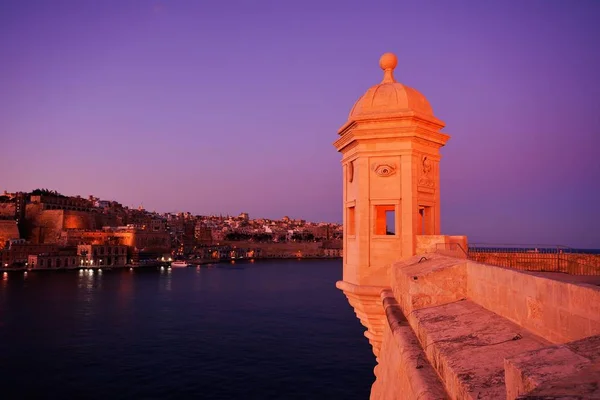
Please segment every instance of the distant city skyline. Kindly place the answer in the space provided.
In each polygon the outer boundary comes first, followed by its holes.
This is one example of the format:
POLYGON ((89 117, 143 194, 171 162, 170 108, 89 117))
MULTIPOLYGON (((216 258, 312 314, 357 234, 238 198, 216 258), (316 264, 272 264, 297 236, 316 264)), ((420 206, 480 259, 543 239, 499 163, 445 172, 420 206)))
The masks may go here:
POLYGON ((312 221, 341 222, 341 159, 332 144, 356 100, 382 77, 377 60, 388 50, 398 55, 397 80, 424 93, 451 138, 442 152, 441 173, 442 233, 467 235, 470 242, 561 245, 600 248, 600 163, 596 154, 600 144, 600 52, 600 1, 559 2, 397 1, 198 2, 194 1, 2 1, 0 8, 0 145, 0 191, 30 191, 41 186, 68 195, 94 196, 160 212, 188 211, 197 214, 237 214, 247 211, 252 218, 300 218, 312 221))
MULTIPOLYGON (((194 215, 213 216, 217 216, 221 215, 235 217, 248 212, 242 210, 235 212, 229 212, 229 213, 220 211, 214 212, 192 212, 188 210, 172 210, 162 211, 146 208, 143 202, 136 204, 124 204, 117 199, 112 199, 100 198, 92 193, 88 194, 75 193, 71 194, 63 193, 52 188, 49 188, 40 186, 33 189, 18 191, 9 191, 5 189, 0 191, 0 197, 4 192, 13 193, 21 192, 26 193, 30 193, 38 189, 52 191, 60 195, 71 197, 76 197, 87 198, 91 196, 93 197, 97 197, 102 201, 113 201, 119 203, 123 206, 132 209, 136 209, 141 208, 148 212, 155 212, 159 214, 167 214, 190 213, 194 215)), ((285 217, 292 219, 307 219, 300 216, 294 216, 293 212, 274 217, 256 216, 250 215, 251 219, 262 219, 279 220, 285 217)), ((333 221, 309 221, 312 222, 320 222, 341 223, 341 220, 337 222, 333 221)))

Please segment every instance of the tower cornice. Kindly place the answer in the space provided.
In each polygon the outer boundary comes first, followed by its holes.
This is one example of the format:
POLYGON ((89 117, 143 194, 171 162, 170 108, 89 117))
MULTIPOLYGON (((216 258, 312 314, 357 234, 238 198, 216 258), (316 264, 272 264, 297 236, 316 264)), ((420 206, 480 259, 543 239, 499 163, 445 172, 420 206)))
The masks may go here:
POLYGON ((354 124, 351 129, 347 130, 339 139, 334 142, 334 145, 339 152, 348 151, 348 146, 357 141, 365 142, 366 141, 379 141, 392 139, 406 141, 414 140, 426 145, 437 147, 443 147, 450 138, 447 134, 428 129, 423 126, 397 126, 362 127, 358 124, 354 124))

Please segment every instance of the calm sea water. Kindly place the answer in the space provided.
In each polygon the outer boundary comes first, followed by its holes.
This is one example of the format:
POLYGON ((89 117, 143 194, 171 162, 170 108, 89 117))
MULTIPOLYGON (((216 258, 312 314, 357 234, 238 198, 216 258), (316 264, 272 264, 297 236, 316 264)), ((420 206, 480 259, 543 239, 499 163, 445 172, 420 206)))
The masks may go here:
POLYGON ((343 273, 340 260, 279 260, 252 263, 224 264, 211 267, 158 270, 117 270, 91 274, 80 271, 11 273, 0 284, 0 385, 3 399, 43 398, 128 399, 200 398, 205 399, 367 399, 373 379, 374 358, 360 324, 342 293, 333 286, 343 273))

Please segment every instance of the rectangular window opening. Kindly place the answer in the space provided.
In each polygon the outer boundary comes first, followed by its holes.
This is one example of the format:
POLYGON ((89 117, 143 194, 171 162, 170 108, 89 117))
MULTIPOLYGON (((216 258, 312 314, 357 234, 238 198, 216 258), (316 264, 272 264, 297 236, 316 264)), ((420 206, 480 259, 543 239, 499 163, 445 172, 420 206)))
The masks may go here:
POLYGON ((395 205, 375 205, 375 218, 374 235, 396 235, 396 224, 395 205))
POLYGON ((434 233, 433 207, 429 206, 421 206, 419 210, 419 216, 420 222, 419 226, 421 231, 421 235, 433 235, 434 233))
POLYGON ((354 235, 356 234, 355 229, 355 208, 353 205, 352 207, 348 207, 347 222, 347 227, 348 229, 347 234, 350 235, 354 235))
POLYGON ((386 213, 386 235, 395 235, 395 210, 387 210, 386 213))

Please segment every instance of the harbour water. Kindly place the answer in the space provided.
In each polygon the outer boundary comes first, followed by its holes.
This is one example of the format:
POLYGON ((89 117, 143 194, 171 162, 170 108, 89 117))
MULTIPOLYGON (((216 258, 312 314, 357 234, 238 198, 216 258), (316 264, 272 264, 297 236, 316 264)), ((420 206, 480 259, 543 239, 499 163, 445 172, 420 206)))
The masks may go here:
POLYGON ((335 288, 335 281, 342 277, 341 260, 278 260, 252 263, 220 264, 211 267, 104 271, 55 271, 10 273, 0 281, 0 382, 4 399, 40 398, 133 399, 168 399, 190 398, 213 399, 368 399, 373 376, 374 358, 361 326, 342 293, 335 288))

